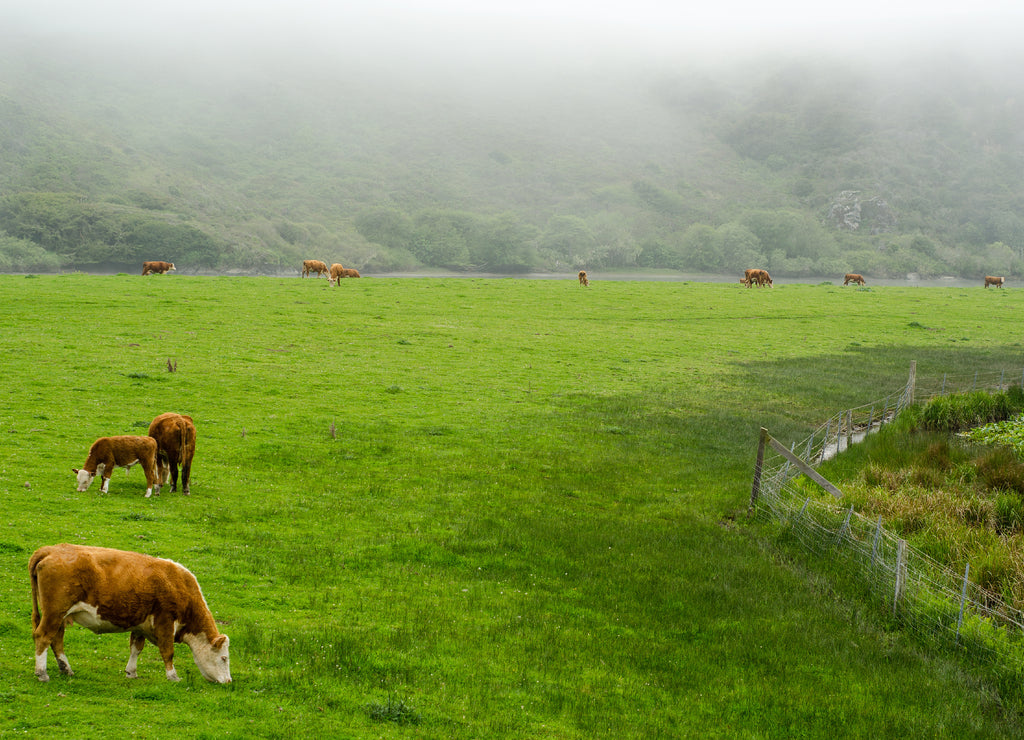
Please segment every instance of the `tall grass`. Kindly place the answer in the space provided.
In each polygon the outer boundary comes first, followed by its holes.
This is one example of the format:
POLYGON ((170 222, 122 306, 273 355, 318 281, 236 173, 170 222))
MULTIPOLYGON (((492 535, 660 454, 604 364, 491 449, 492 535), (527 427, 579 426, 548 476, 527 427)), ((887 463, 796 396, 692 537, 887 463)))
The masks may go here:
POLYGON ((742 521, 760 425, 796 439, 833 411, 901 385, 911 358, 921 374, 961 364, 1001 367, 1019 364, 1020 346, 1005 339, 1024 296, 955 289, 846 291, 833 287, 785 286, 754 292, 732 285, 594 281, 589 291, 572 281, 362 279, 333 288, 311 280, 67 275, 32 279, 0 277, 0 346, 6 393, 0 400, 0 590, 0 730, 14 734, 197 736, 629 737, 828 735, 1017 735, 1019 699, 954 657, 931 654, 832 586, 816 569, 742 521), (233 685, 207 686, 180 645, 176 661, 183 685, 168 684, 152 646, 142 655, 138 681, 123 679, 128 638, 69 629, 66 648, 77 675, 41 685, 32 676, 26 559, 37 546, 63 541, 121 547, 173 558, 192 568, 232 645, 233 685), (97 436, 135 432, 160 412, 174 410, 194 416, 198 433, 191 498, 168 492, 146 500, 140 472, 117 472, 107 495, 75 492, 72 474, 97 436), (911 325, 927 316, 928 332, 911 325))

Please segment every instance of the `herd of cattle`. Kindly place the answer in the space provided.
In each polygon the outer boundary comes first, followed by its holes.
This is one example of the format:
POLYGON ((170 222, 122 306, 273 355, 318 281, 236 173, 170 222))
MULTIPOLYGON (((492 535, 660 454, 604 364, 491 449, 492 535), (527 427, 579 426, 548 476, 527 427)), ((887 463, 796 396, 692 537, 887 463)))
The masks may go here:
MULTIPOLYGON (((337 285, 342 277, 360 277, 360 273, 355 269, 345 268, 339 263, 335 263, 328 267, 325 262, 318 260, 303 260, 302 277, 313 275, 327 277, 331 285, 337 285)), ((745 276, 739 281, 749 288, 756 284, 759 287, 773 287, 773 280, 765 269, 750 268, 745 270, 745 276)), ((142 276, 155 273, 164 274, 175 269, 174 263, 153 261, 143 263, 142 276)), ((844 277, 843 285, 856 284, 865 287, 866 281, 861 274, 847 273, 844 277)), ((999 276, 984 276, 984 287, 994 286, 1001 288, 1004 284, 1006 278, 999 276)), ((578 281, 581 286, 588 287, 590 283, 586 270, 579 270, 578 281)))
MULTIPOLYGON (((749 288, 755 284, 759 287, 767 286, 773 288, 773 282, 769 274, 766 270, 754 268, 745 269, 744 277, 739 281, 749 288)), ((867 285, 864 276, 856 273, 845 273, 843 285, 846 286, 852 283, 862 286, 867 285)), ((984 287, 994 286, 1002 288, 1006 278, 1001 276, 984 276, 984 287)), ((581 284, 586 274, 581 271, 581 284)))
POLYGON ((303 260, 302 278, 314 274, 318 276, 322 276, 327 277, 331 285, 338 285, 341 278, 349 277, 352 278, 360 278, 360 273, 355 268, 344 268, 342 264, 338 263, 333 263, 329 268, 323 261, 317 260, 303 260))
MULTIPOLYGON (((130 632, 130 656, 124 672, 128 678, 137 678, 137 661, 147 639, 159 648, 168 680, 180 681, 173 664, 174 643, 187 643, 200 672, 209 682, 230 683, 229 637, 220 633, 193 574, 183 566, 172 561, 135 552, 69 544, 40 547, 29 560, 32 595, 32 617, 36 678, 48 682, 47 651, 51 649, 62 674, 73 676, 64 648, 64 628, 74 622, 97 633, 130 632)), ((190 475, 197 437, 192 417, 171 412, 158 415, 150 425, 147 436, 124 435, 98 438, 92 445, 83 468, 74 470, 80 492, 86 491, 96 476, 102 477, 101 491, 106 494, 114 468, 141 465, 146 474, 147 498, 170 480, 171 491, 176 491, 180 464, 182 493, 190 494, 190 475)))

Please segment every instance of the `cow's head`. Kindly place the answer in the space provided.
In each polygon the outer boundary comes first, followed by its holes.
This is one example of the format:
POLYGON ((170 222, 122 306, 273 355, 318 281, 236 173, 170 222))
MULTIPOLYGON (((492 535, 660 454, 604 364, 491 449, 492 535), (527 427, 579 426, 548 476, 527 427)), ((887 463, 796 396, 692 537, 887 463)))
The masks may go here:
POLYGON ((221 634, 211 641, 203 634, 198 635, 184 635, 183 639, 191 649, 195 663, 203 677, 209 681, 222 684, 231 682, 229 651, 229 639, 227 635, 221 634))
POLYGON ((90 473, 84 469, 77 469, 71 468, 77 477, 77 491, 82 492, 86 491, 91 484, 95 476, 95 473, 90 473))

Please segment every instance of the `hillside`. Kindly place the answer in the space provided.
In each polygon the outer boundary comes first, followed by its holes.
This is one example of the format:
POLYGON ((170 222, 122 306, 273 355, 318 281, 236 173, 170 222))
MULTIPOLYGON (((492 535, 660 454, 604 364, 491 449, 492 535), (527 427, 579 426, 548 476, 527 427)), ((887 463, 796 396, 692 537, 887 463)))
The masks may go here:
POLYGON ((1024 122, 1020 81, 954 54, 915 56, 896 62, 831 61, 808 57, 715 67, 619 67, 546 70, 537 66, 461 75, 359 57, 260 58, 227 62, 200 56, 176 59, 12 35, 0 45, 0 271, 134 269, 144 259, 171 259, 181 271, 290 272, 305 257, 344 262, 368 272, 429 267, 506 272, 640 267, 728 273, 756 264, 790 277, 859 271, 870 276, 1024 274, 1024 122))

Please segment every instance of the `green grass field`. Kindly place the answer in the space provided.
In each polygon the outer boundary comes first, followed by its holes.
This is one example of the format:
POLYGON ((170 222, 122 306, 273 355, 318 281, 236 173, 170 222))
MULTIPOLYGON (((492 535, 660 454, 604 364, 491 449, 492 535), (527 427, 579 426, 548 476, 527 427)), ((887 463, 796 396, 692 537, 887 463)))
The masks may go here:
POLYGON ((830 579, 828 566, 789 548, 744 517, 760 426, 783 440, 802 438, 827 415, 901 388, 912 359, 920 376, 1024 366, 1019 324, 1024 291, 786 285, 763 291, 730 284, 595 281, 588 290, 569 280, 361 279, 330 288, 322 279, 71 275, 43 277, 0 276, 0 507, 0 737, 249 737, 585 738, 722 737, 1014 737, 1022 734, 1021 695, 989 680, 983 667, 923 647, 830 579), (175 652, 181 684, 167 682, 154 645, 142 652, 137 680, 124 679, 129 637, 68 628, 67 651, 76 676, 60 676, 50 656, 50 684, 34 679, 27 560, 36 547, 63 541, 135 550, 178 560, 194 571, 232 647, 232 685, 206 684, 183 644, 175 652), (75 491, 74 474, 97 436, 145 433, 150 419, 165 410, 191 414, 199 431, 190 498, 166 491, 147 500, 141 469, 115 471, 108 494, 75 491))

